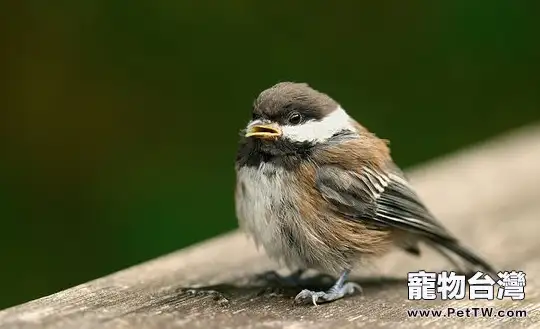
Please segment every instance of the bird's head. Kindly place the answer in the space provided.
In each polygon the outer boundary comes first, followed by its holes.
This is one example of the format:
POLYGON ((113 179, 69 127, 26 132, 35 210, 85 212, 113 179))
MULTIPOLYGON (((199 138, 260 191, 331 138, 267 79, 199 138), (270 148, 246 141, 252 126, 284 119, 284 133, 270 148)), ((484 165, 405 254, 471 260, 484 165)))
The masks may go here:
POLYGON ((255 139, 267 144, 276 143, 304 144, 308 143, 312 144, 323 143, 340 132, 354 131, 352 120, 342 107, 329 96, 314 89, 304 83, 281 82, 261 92, 254 103, 251 121, 246 126, 244 137, 255 139))

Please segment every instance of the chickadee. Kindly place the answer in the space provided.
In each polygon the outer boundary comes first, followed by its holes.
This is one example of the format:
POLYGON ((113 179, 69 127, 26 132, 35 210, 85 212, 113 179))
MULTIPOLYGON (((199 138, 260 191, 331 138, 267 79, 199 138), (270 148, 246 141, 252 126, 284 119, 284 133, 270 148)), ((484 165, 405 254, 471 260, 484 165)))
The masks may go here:
POLYGON ((401 170, 394 164, 386 141, 378 138, 349 116, 335 100, 303 83, 281 82, 262 92, 255 101, 250 122, 242 132, 236 159, 236 174, 235 205, 240 227, 253 237, 257 245, 262 245, 270 257, 282 261, 291 268, 313 269, 340 277, 328 291, 303 290, 294 298, 298 302, 329 302, 362 289, 358 284, 345 281, 356 262, 384 255, 394 246, 415 255, 420 255, 419 242, 424 242, 449 258, 448 251, 460 256, 470 268, 482 268, 493 274, 493 267, 465 247, 435 219, 410 186, 401 170))

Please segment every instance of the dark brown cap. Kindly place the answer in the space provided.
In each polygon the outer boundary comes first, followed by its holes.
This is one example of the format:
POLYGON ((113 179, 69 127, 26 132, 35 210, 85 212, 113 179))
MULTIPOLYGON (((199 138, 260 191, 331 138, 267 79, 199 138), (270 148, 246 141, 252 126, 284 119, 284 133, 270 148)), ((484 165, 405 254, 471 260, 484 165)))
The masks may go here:
POLYGON ((306 83, 281 82, 261 92, 255 101, 253 111, 254 117, 259 117, 279 122, 284 118, 294 111, 301 113, 307 119, 320 120, 337 108, 339 104, 327 95, 312 88, 306 83))

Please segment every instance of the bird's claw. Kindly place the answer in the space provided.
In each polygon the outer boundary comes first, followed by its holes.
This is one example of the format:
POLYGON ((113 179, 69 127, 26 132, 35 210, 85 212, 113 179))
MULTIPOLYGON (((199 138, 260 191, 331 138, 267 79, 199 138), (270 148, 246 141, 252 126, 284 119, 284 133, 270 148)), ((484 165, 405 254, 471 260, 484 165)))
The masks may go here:
POLYGON ((339 299, 347 295, 352 295, 357 291, 361 293, 363 292, 361 286, 358 284, 353 282, 349 282, 340 287, 333 287, 326 292, 320 291, 317 292, 306 289, 302 290, 295 298, 295 303, 305 303, 306 301, 310 301, 317 307, 318 303, 330 302, 339 299))

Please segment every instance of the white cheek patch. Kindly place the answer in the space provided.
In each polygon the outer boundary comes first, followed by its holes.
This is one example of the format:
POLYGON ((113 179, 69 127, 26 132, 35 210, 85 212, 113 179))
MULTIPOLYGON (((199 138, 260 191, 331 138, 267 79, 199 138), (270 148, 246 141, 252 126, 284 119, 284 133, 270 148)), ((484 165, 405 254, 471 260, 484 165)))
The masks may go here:
POLYGON ((320 121, 311 121, 295 126, 286 125, 282 126, 283 137, 293 141, 302 142, 323 142, 327 140, 335 134, 343 130, 355 131, 355 127, 353 125, 349 116, 343 108, 339 107, 320 121))

